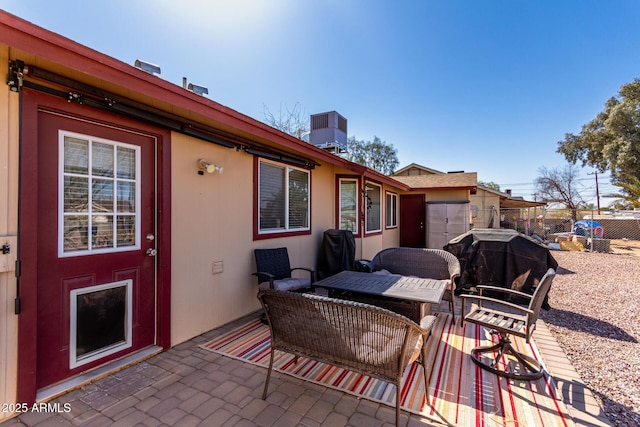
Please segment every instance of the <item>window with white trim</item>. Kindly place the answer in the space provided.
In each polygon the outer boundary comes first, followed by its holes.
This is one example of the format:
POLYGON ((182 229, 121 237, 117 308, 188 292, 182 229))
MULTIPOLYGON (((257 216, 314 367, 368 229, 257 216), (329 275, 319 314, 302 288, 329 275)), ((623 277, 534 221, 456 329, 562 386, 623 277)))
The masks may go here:
POLYGON ((396 193, 386 192, 386 201, 385 205, 386 209, 386 228, 394 228, 398 226, 397 219, 397 199, 398 197, 396 193))
POLYGON ((59 225, 58 248, 59 256, 74 256, 139 249, 140 219, 139 211, 140 199, 140 147, 118 142, 103 140, 89 136, 60 131, 59 146, 59 173, 58 210, 59 225))
POLYGON ((381 231, 381 186, 370 182, 367 182, 365 186, 365 210, 366 232, 368 233, 381 231))
POLYGON ((310 171, 260 159, 258 167, 258 227, 259 233, 271 233, 308 230, 310 226, 310 171))
POLYGON ((359 232, 359 214, 358 180, 349 178, 339 178, 339 229, 348 230, 356 234, 359 232))

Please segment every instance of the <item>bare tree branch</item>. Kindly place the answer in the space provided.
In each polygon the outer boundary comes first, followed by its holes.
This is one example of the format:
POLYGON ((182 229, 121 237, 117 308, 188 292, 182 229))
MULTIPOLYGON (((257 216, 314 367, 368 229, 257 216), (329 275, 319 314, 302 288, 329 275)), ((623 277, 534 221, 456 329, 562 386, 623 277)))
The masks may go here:
POLYGON ((271 126, 288 134, 301 139, 309 133, 309 116, 304 112, 300 103, 296 102, 292 108, 285 106, 280 105, 277 116, 272 113, 267 106, 263 104, 263 114, 265 119, 264 121, 271 126))
POLYGON ((577 166, 569 164, 562 169, 556 168, 549 169, 543 166, 539 171, 542 175, 535 179, 534 184, 536 189, 536 193, 540 196, 542 201, 563 205, 568 209, 572 210, 572 217, 576 221, 577 210, 586 205, 579 191, 579 170, 577 166))

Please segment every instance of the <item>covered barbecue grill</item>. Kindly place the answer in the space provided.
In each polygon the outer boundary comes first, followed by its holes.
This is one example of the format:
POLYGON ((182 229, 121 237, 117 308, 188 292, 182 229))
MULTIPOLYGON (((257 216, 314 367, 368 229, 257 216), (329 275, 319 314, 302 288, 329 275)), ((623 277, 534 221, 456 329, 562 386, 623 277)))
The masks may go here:
MULTIPOLYGON (((506 229, 473 229, 451 240, 443 248, 457 257, 461 266, 461 275, 457 284, 457 293, 464 292, 479 284, 508 288, 532 294, 539 281, 549 268, 557 269, 558 265, 547 247, 532 238, 514 230, 506 229)), ((500 293, 495 293, 494 297, 501 298, 500 293)))
POLYGON ((355 252, 356 246, 355 239, 351 231, 347 230, 331 229, 325 231, 323 237, 322 245, 319 252, 316 273, 316 277, 320 280, 346 270, 350 271, 355 269, 355 252))

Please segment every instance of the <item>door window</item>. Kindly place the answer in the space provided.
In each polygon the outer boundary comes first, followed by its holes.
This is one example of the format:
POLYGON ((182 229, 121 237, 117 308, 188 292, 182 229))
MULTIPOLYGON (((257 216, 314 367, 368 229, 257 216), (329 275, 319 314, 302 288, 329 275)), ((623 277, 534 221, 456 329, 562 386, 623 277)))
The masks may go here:
POLYGON ((60 131, 60 155, 59 228, 58 251, 60 256, 74 256, 88 254, 139 249, 140 163, 139 147, 113 141, 102 140, 83 135, 60 131))

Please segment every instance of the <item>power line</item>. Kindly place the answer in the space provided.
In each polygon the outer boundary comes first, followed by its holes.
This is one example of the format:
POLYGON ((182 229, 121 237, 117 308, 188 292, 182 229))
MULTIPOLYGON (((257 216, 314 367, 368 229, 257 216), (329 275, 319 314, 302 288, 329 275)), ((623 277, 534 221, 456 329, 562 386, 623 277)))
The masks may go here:
MULTIPOLYGON (((502 188, 503 187, 520 186, 527 185, 535 185, 535 181, 531 181, 531 182, 524 183, 496 184, 498 185, 502 188)), ((575 181, 593 181, 593 178, 588 177, 585 177, 581 178, 575 179, 575 181)), ((600 178, 609 179, 610 177, 611 176, 607 176, 599 175, 600 178)))

